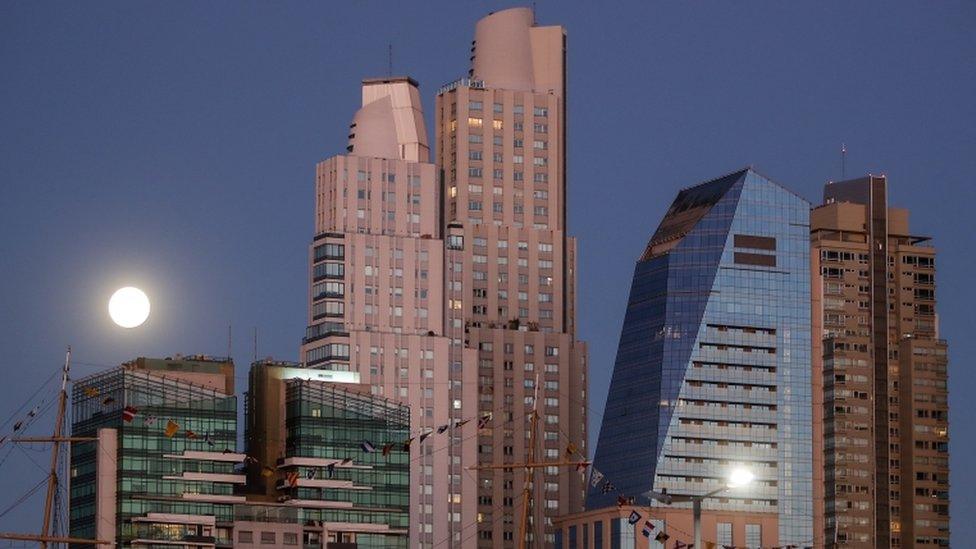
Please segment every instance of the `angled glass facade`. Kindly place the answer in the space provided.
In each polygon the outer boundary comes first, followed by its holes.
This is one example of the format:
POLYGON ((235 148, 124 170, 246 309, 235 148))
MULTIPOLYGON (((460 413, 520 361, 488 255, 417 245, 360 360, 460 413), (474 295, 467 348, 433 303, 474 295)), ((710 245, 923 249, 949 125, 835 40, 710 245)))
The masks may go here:
POLYGON ((588 488, 587 509, 613 506, 619 494, 634 497, 652 489, 673 494, 701 495, 722 487, 733 467, 747 467, 757 478, 747 489, 726 491, 704 501, 705 510, 769 513, 778 520, 780 544, 805 544, 812 540, 809 235, 809 202, 749 169, 681 191, 650 241, 635 270, 594 464, 616 488, 605 494, 600 486, 588 488))

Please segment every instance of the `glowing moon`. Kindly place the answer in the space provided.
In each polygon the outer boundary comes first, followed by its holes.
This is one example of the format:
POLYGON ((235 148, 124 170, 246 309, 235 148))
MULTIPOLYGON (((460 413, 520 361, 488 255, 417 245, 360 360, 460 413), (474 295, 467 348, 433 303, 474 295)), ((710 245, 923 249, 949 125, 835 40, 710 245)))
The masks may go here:
POLYGON ((134 328, 144 323, 150 314, 150 303, 146 294, 138 288, 132 287, 123 287, 116 291, 110 298, 108 306, 111 319, 119 326, 125 328, 134 328))

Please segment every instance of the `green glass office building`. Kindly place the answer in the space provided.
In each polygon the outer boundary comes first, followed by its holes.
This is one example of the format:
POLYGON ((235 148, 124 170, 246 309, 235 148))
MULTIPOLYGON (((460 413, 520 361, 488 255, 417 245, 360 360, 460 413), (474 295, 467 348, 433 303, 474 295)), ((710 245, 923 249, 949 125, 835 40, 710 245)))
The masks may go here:
POLYGON ((76 437, 97 437, 97 441, 73 443, 71 450, 70 529, 72 537, 112 539, 122 546, 149 547, 152 540, 172 542, 215 543, 221 536, 214 523, 233 520, 234 485, 244 481, 234 469, 241 456, 223 452, 235 448, 237 428, 236 398, 216 387, 226 387, 225 372, 233 372, 233 364, 222 360, 173 360, 167 375, 162 375, 142 359, 74 382, 72 394, 72 434, 76 437), (186 517, 213 517, 205 521, 186 517))

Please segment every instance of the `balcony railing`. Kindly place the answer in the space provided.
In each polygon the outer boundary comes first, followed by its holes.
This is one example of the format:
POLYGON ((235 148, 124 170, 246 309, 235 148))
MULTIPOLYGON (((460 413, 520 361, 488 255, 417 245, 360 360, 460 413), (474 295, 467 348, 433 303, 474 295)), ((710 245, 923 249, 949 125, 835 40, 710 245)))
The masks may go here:
POLYGON ((477 89, 484 89, 485 83, 482 81, 464 77, 465 78, 460 78, 452 82, 446 84, 440 87, 437 92, 437 96, 460 87, 465 87, 477 89))

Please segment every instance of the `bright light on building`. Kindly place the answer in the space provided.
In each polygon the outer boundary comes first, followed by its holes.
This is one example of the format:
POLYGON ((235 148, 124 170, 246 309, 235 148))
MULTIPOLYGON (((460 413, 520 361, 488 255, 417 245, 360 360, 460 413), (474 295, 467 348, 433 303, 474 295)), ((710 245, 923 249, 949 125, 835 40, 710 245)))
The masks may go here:
POLYGON ((755 476, 752 472, 747 469, 741 468, 737 468, 730 473, 728 480, 728 486, 731 488, 737 488, 745 486, 749 484, 754 480, 755 476))

